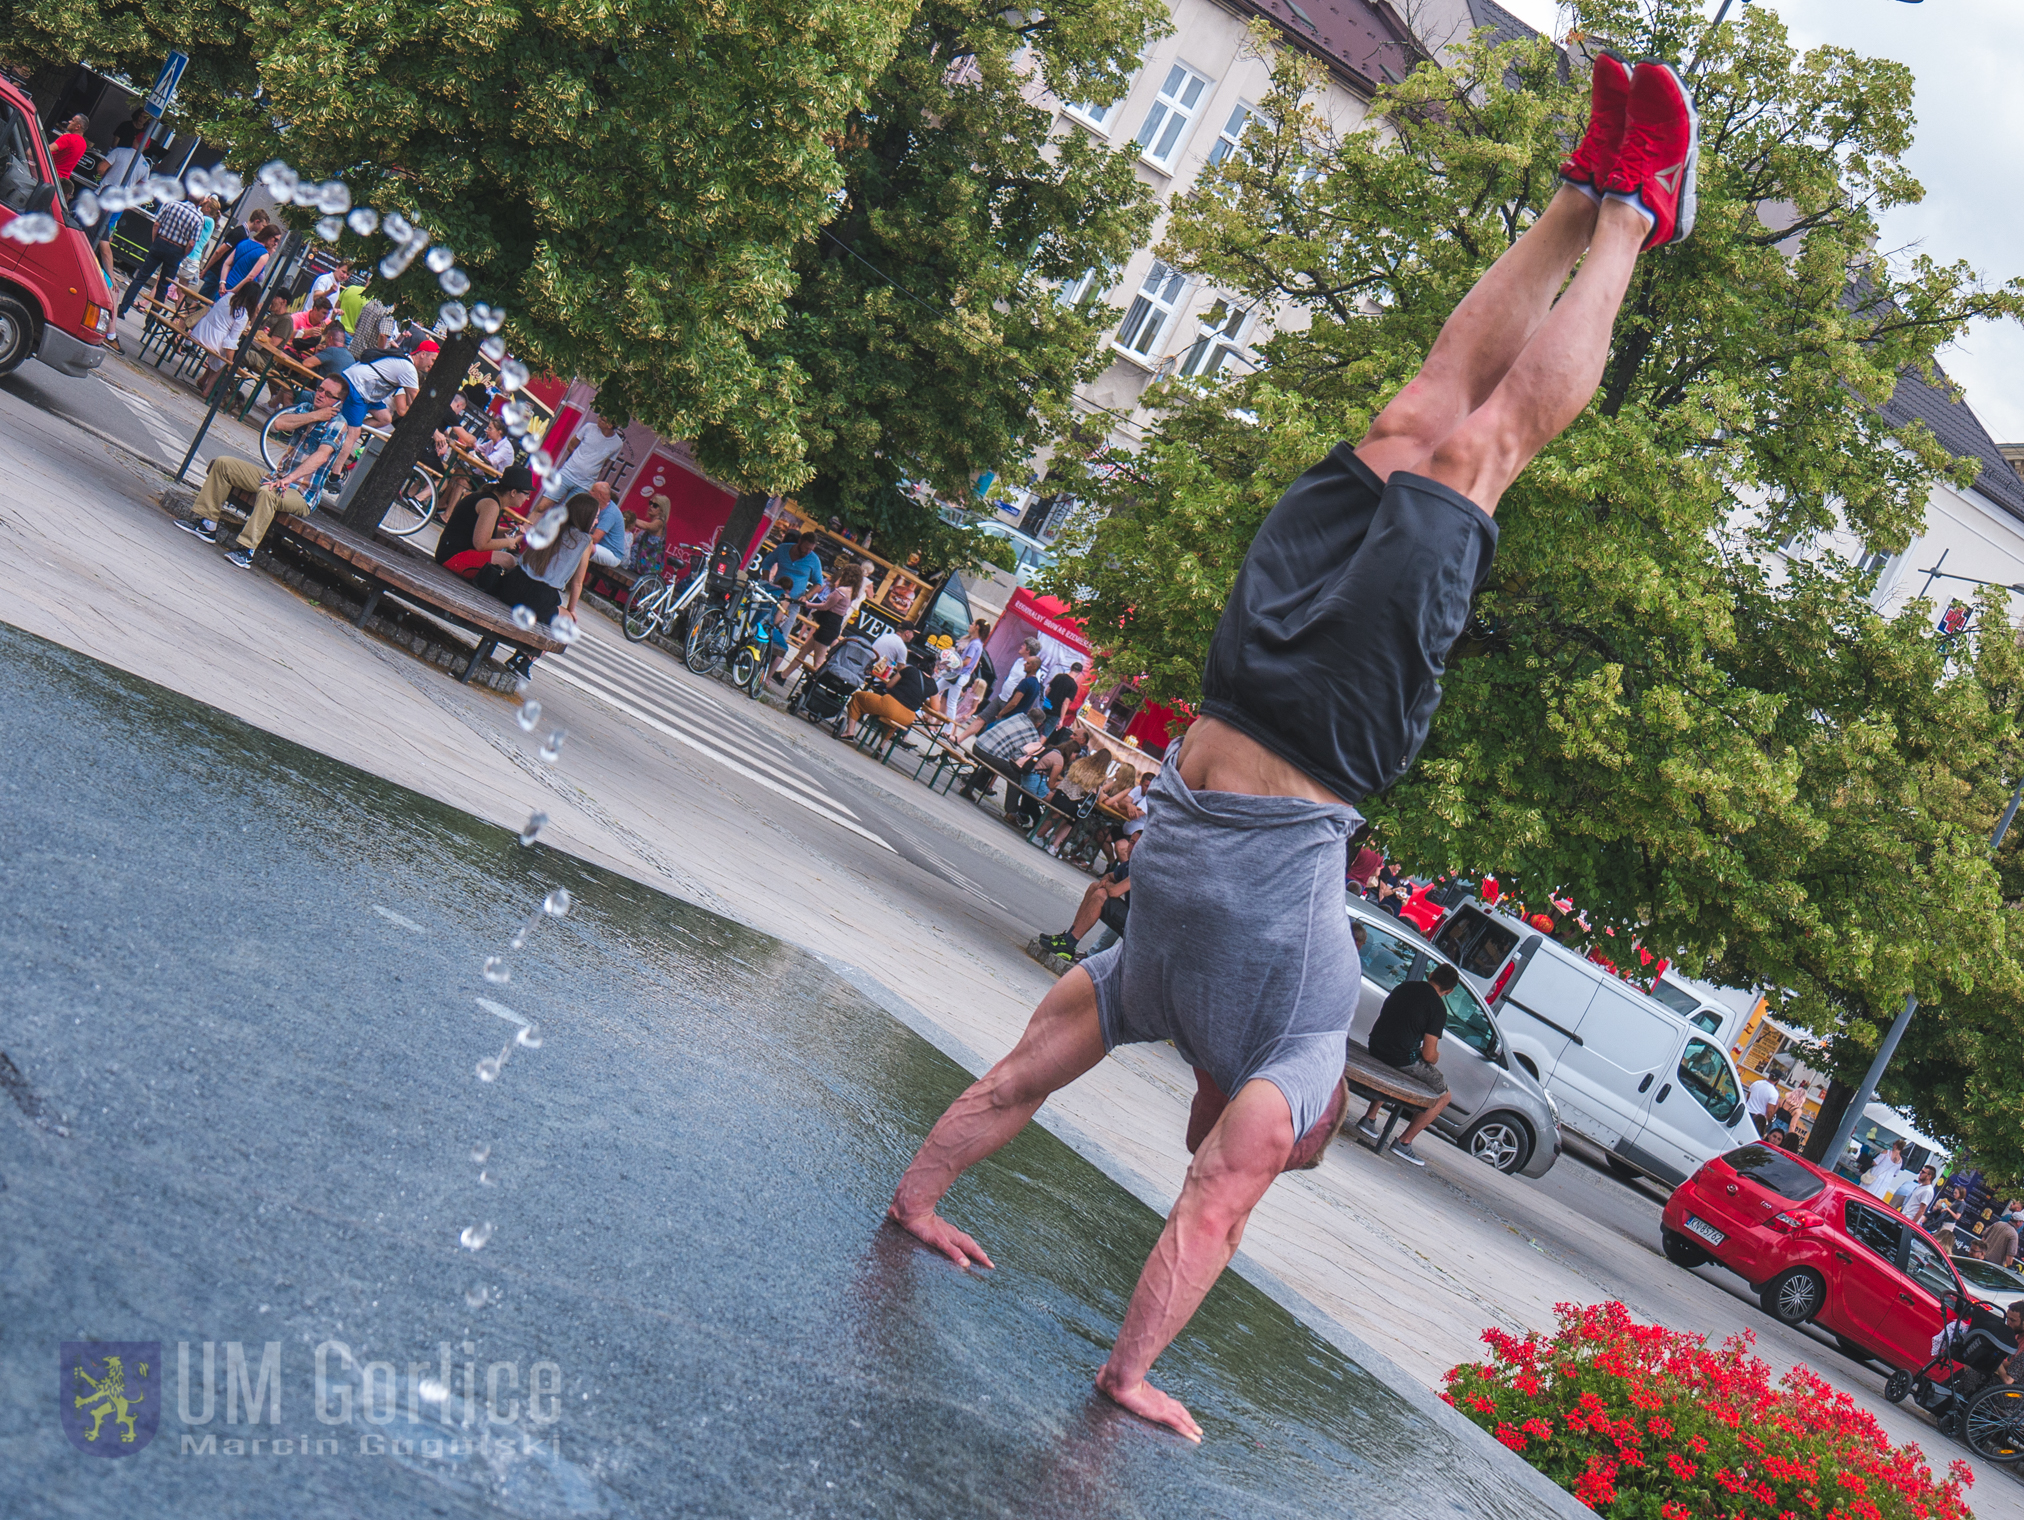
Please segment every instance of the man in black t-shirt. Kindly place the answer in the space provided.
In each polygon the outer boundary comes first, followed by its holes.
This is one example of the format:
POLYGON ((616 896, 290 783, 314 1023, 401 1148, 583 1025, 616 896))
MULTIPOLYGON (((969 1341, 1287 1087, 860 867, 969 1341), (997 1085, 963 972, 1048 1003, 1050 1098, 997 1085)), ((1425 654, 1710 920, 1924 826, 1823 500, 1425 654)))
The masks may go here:
MULTIPOLYGON (((1445 996, 1457 987, 1460 974, 1449 964, 1436 964, 1425 979, 1403 981, 1389 994, 1367 1038, 1371 1056, 1434 1089, 1441 1096, 1412 1119, 1403 1135, 1391 1144, 1391 1152, 1414 1166, 1426 1165, 1410 1145, 1448 1105, 1451 1095, 1437 1064, 1439 1041, 1446 1027, 1445 996)), ((1381 1137, 1378 1118, 1384 1100, 1374 1100, 1357 1130, 1373 1143, 1381 1137)))

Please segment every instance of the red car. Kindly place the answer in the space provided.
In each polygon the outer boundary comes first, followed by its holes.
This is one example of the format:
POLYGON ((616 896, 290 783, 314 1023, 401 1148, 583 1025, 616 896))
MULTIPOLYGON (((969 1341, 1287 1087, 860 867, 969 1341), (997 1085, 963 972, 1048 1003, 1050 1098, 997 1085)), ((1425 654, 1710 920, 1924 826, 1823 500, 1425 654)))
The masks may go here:
POLYGON ((1844 1349, 1908 1371, 1925 1365, 1944 1318, 1943 1300, 1969 1296, 1953 1266, 1933 1238, 1862 1190, 1786 1151, 1753 1142, 1709 1161, 1673 1192, 1662 1215, 1662 1248, 1669 1261, 1688 1269, 1712 1260, 1740 1274, 1754 1289, 1766 1313, 1790 1326, 1813 1320, 1834 1335, 1844 1349))

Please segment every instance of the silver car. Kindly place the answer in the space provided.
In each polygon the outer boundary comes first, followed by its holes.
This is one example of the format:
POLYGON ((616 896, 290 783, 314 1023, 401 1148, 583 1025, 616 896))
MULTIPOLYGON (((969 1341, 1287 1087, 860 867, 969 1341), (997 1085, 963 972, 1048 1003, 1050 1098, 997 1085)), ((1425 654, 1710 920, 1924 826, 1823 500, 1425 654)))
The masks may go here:
POLYGON ((1977 1297, 1993 1304, 2000 1310, 2006 1310, 2014 1303, 2024 1300, 2024 1277, 2015 1271, 1958 1251, 1953 1257, 1953 1262, 1967 1288, 1977 1297))
MULTIPOLYGON (((1508 1057, 1505 1038, 1479 995, 1464 977, 1446 997, 1447 1019, 1439 1064, 1453 1098, 1431 1127, 1498 1171, 1538 1177, 1550 1169, 1561 1152, 1557 1107, 1538 1081, 1508 1057)), ((1346 910, 1365 930, 1359 1003, 1349 1038, 1364 1045, 1386 998, 1402 981, 1424 978, 1433 965, 1450 963, 1414 928, 1352 896, 1346 910)))

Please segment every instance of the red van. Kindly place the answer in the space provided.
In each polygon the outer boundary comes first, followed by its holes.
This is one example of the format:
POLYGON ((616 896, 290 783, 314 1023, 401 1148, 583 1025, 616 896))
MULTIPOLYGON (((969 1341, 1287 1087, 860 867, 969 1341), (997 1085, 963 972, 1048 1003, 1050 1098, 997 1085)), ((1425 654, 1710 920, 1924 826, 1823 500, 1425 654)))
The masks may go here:
POLYGON ((0 77, 0 233, 17 217, 46 211, 60 223, 56 239, 42 243, 25 243, 0 235, 0 376, 11 372, 32 356, 73 377, 87 374, 104 360, 104 341, 113 329, 113 299, 84 229, 70 224, 58 193, 54 170, 37 126, 32 101, 0 77))

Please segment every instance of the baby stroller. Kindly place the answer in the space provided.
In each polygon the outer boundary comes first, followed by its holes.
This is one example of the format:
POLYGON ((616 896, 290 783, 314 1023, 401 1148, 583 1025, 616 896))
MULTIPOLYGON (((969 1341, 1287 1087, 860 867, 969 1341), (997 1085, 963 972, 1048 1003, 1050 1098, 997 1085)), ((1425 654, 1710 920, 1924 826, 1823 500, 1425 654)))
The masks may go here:
POLYGON ((828 724, 839 733, 850 697, 864 686, 868 674, 879 657, 870 639, 854 633, 837 640, 821 669, 801 675, 788 699, 787 709, 814 722, 828 724))
POLYGON ((2024 1455, 2024 1385, 2005 1384, 1999 1376, 2003 1363, 2017 1351, 2019 1329, 1994 1310, 1971 1299, 1949 1297, 1946 1306, 1948 1316, 1936 1341, 1931 1361, 1915 1372, 1896 1371, 1885 1383, 1885 1398, 1896 1404, 1909 1393, 1917 1405, 1933 1415, 1941 1432, 1962 1440, 1980 1455, 1999 1461, 2012 1461, 2024 1455))

